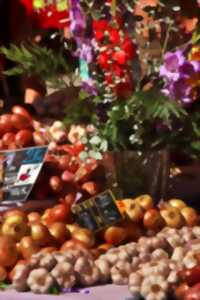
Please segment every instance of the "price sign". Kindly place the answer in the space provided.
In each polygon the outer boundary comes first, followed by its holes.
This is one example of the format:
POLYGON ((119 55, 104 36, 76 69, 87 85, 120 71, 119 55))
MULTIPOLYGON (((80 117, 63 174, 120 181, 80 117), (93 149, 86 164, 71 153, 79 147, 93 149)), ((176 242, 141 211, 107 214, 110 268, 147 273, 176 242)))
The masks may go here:
POLYGON ((43 164, 45 155, 47 151, 48 147, 44 146, 45 147, 36 147, 26 148, 18 150, 12 151, 0 151, 0 186, 0 205, 4 206, 7 205, 16 205, 17 203, 26 201, 37 179, 43 164))
POLYGON ((75 220, 80 226, 85 227, 95 232, 107 227, 111 225, 119 222, 122 220, 122 216, 116 204, 116 200, 114 195, 113 195, 112 191, 108 190, 104 192, 83 202, 72 207, 72 212, 75 216, 75 220))

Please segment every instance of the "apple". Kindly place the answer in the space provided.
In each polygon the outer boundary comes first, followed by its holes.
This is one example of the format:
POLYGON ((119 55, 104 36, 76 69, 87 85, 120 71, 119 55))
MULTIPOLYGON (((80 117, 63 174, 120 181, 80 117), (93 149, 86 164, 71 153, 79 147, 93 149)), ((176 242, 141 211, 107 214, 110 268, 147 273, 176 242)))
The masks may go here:
POLYGON ((31 236, 35 243, 39 246, 47 246, 52 239, 48 229, 44 224, 40 223, 36 222, 38 223, 34 223, 30 224, 31 236))
POLYGON ((164 227, 165 223, 160 213, 157 209, 152 208, 148 210, 147 210, 144 215, 143 222, 144 226, 148 229, 154 230, 158 230, 164 227))
POLYGON ((24 259, 28 259, 34 254, 38 252, 39 252, 40 248, 37 246, 35 242, 31 236, 26 236, 22 238, 20 242, 20 250, 22 255, 24 259))
POLYGON ((6 211, 3 215, 4 220, 5 219, 9 217, 18 215, 24 217, 22 218, 26 219, 26 215, 25 212, 21 211, 23 210, 15 209, 10 210, 6 211))
POLYGON ((94 246, 95 242, 95 238, 93 233, 89 230, 84 228, 79 228, 81 229, 77 229, 72 232, 72 238, 75 240, 79 241, 84 244, 86 248, 92 248, 94 246))
POLYGON ((3 223, 1 228, 1 232, 3 236, 4 235, 12 237, 15 241, 19 241, 27 232, 28 231, 28 227, 26 221, 23 217, 24 216, 16 215, 12 215, 14 216, 7 217, 3 223))
POLYGON ((186 203, 183 201, 179 199, 172 199, 168 201, 169 205, 176 208, 180 210, 185 207, 186 207, 186 203))
POLYGON ((127 236, 126 229, 122 227, 118 226, 112 226, 108 228, 107 228, 104 233, 104 238, 105 242, 114 246, 116 246, 122 244, 127 238, 127 236))
POLYGON ((74 223, 75 224, 67 224, 66 227, 69 231, 71 235, 75 230, 80 229, 80 226, 79 225, 74 223))
POLYGON ((132 199, 127 199, 124 201, 125 209, 126 213, 130 219, 134 222, 138 222, 142 220, 144 215, 144 212, 140 205, 134 200, 132 199))
POLYGON ((181 215, 182 215, 187 226, 192 226, 190 227, 197 225, 199 221, 199 217, 196 210, 191 207, 185 207, 181 209, 181 215))
POLYGON ((136 203, 140 205, 144 210, 147 210, 153 207, 153 200, 151 196, 149 195, 142 195, 140 196, 135 199, 136 203))
POLYGON ((141 237, 143 233, 141 228, 142 227, 137 224, 129 220, 126 220, 122 223, 123 229, 124 227, 127 235, 127 241, 137 241, 139 237, 141 237))
POLYGON ((41 216, 38 212, 33 212, 29 213, 27 217, 30 224, 31 223, 40 222, 41 216))
POLYGON ((70 238, 71 235, 69 230, 67 228, 65 224, 61 222, 56 222, 52 224, 49 229, 50 233, 57 243, 58 242, 60 244, 64 243, 66 241, 70 238))
POLYGON ((18 256, 18 252, 14 241, 11 237, 5 236, 0 236, 0 265, 4 267, 10 267, 14 265, 17 261, 18 256))
POLYGON ((170 227, 179 229, 177 228, 179 228, 184 224, 183 219, 180 212, 177 208, 174 207, 171 207, 161 210, 161 215, 165 221, 167 226, 170 227))
POLYGON ((86 249, 86 247, 85 243, 82 242, 78 240, 77 240, 72 239, 68 241, 63 244, 60 249, 61 252, 65 252, 69 250, 70 249, 86 249))

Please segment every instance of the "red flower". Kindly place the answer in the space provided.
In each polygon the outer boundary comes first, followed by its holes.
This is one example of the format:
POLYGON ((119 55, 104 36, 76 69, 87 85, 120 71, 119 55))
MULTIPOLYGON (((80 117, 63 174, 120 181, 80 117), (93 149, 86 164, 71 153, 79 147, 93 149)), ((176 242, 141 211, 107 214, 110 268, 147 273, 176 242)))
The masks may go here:
POLYGON ((107 29, 108 25, 108 21, 103 19, 101 20, 93 20, 93 28, 96 32, 97 30, 101 31, 105 31, 107 29))
POLYGON ((113 71, 116 76, 121 77, 122 77, 122 76, 124 72, 123 68, 122 67, 117 65, 118 64, 114 64, 113 67, 113 71))
POLYGON ((109 68, 108 59, 109 61, 109 56, 107 52, 103 52, 99 54, 98 58, 98 62, 100 66, 104 69, 108 69, 109 68))
POLYGON ((109 31, 109 38, 112 43, 115 44, 119 43, 120 39, 120 37, 119 30, 115 29, 116 28, 111 28, 109 31))
POLYGON ((25 7, 27 15, 36 21, 37 24, 41 27, 46 29, 49 28, 58 28, 60 29, 69 26, 69 12, 67 11, 58 11, 55 4, 46 6, 46 7, 47 8, 36 11, 33 6, 33 0, 20 0, 25 7))
POLYGON ((118 84, 116 87, 116 90, 115 88, 117 96, 122 99, 126 99, 126 98, 130 97, 133 90, 133 86, 130 81, 126 81, 128 82, 118 84))
POLYGON ((125 52, 128 60, 129 59, 130 60, 134 58, 135 54, 135 48, 133 43, 130 38, 126 38, 122 44, 122 48, 125 52))
POLYGON ((113 81, 112 74, 108 74, 106 75, 105 76, 105 80, 108 85, 113 83, 113 81))
POLYGON ((126 63, 126 52, 122 50, 115 52, 113 56, 113 60, 115 60, 118 64, 123 65, 126 63))

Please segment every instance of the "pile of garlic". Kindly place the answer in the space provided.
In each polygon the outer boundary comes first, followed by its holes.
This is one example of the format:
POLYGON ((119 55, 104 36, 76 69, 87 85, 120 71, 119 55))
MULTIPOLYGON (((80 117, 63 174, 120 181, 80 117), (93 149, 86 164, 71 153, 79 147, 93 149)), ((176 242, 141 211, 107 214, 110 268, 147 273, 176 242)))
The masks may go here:
POLYGON ((154 237, 141 237, 137 243, 133 242, 116 248, 112 248, 95 260, 89 251, 81 249, 71 249, 64 253, 58 252, 47 254, 41 253, 34 255, 28 263, 24 266, 20 265, 16 268, 13 280, 13 287, 20 291, 32 290, 35 293, 47 293, 51 287, 56 286, 61 290, 64 288, 71 288, 75 286, 91 286, 97 284, 103 284, 111 282, 118 285, 128 285, 130 291, 133 296, 141 296, 148 300, 164 300, 170 290, 178 281, 178 272, 184 268, 191 268, 199 264, 198 254, 200 251, 200 227, 197 226, 192 228, 186 227, 179 229, 165 228, 154 237))

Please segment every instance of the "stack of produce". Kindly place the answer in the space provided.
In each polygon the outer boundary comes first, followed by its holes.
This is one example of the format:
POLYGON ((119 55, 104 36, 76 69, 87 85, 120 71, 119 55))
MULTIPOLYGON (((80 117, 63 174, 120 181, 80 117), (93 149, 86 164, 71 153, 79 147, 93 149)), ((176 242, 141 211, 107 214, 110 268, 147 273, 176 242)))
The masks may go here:
POLYGON ((80 126, 75 127, 68 133, 63 123, 59 121, 55 121, 51 126, 47 126, 33 119, 27 110, 19 106, 13 106, 11 114, 4 114, 0 116, 0 150, 13 150, 31 146, 40 146, 49 145, 49 150, 43 169, 32 194, 30 199, 39 200, 52 199, 57 201, 61 198, 63 199, 70 194, 74 199, 83 197, 83 199, 95 194, 101 189, 99 177, 102 173, 98 171, 98 165, 95 159, 89 159, 84 163, 79 157, 80 152, 82 151, 84 147, 80 141, 80 137, 87 129, 80 126))
POLYGON ((103 284, 111 282, 118 285, 128 285, 129 289, 133 296, 141 296, 148 300, 165 299, 174 292, 178 300, 181 299, 190 300, 189 295, 200 287, 195 284, 199 283, 199 268, 200 260, 199 256, 200 242, 200 227, 196 226, 192 228, 185 226, 178 230, 173 228, 166 227, 154 237, 141 237, 138 242, 134 242, 115 248, 109 250, 104 254, 95 259, 91 252, 85 249, 80 246, 72 247, 66 251, 47 253, 41 253, 33 255, 26 263, 20 262, 14 269, 12 273, 12 279, 13 287, 20 291, 30 290, 37 293, 48 293, 52 288, 56 288, 60 291, 64 291, 75 286, 90 286, 96 284, 103 284), (185 284, 178 285, 182 279, 185 284), (195 285, 190 290, 189 286, 195 285))
POLYGON ((73 222, 69 203, 61 203, 41 213, 36 212, 26 213, 16 209, 7 212, 2 216, 1 225, 0 248, 0 280, 12 282, 14 287, 19 290, 31 290, 38 293, 49 293, 53 287, 61 292, 68 288, 106 283, 129 285, 130 291, 134 296, 140 294, 147 299, 161 299, 177 287, 176 294, 180 294, 180 290, 188 284, 182 272, 186 269, 191 269, 200 264, 199 254, 200 246, 200 229, 198 225, 199 217, 196 211, 189 207, 181 200, 173 199, 157 207, 153 207, 153 202, 151 197, 146 194, 135 199, 129 199, 119 200, 118 205, 124 217, 120 223, 109 227, 95 235, 87 229, 80 227, 73 222), (159 282, 156 291, 160 293, 160 298, 152 298, 155 283, 159 282), (44 284, 40 284, 42 278, 44 279, 44 284), (151 279, 146 276, 151 273, 151 279), (184 284, 179 287, 181 280, 184 284))

